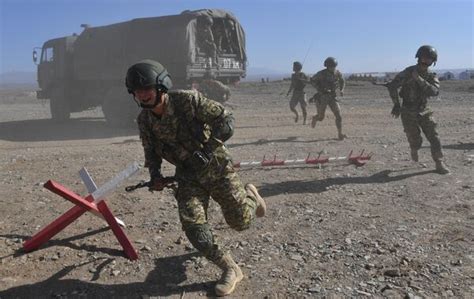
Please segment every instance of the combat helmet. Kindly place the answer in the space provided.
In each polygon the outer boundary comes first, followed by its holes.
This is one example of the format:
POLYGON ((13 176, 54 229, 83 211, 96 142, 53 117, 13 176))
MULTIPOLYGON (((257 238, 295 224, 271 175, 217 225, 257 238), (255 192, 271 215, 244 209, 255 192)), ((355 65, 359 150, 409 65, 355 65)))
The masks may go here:
POLYGON ((130 67, 127 72, 126 77, 125 83, 128 91, 131 95, 136 90, 150 87, 155 86, 157 90, 166 92, 172 87, 172 83, 171 78, 169 74, 165 68, 159 63, 153 60, 147 59, 138 62, 130 67))
POLYGON ((338 64, 337 60, 333 57, 329 57, 325 59, 324 64, 325 67, 336 67, 338 64))
POLYGON ((429 45, 422 45, 417 51, 415 57, 416 58, 420 59, 422 57, 427 57, 432 59, 435 65, 438 57, 438 54, 435 48, 429 45))
POLYGON ((295 61, 294 63, 293 61, 293 70, 296 71, 301 71, 303 66, 299 61, 295 61))

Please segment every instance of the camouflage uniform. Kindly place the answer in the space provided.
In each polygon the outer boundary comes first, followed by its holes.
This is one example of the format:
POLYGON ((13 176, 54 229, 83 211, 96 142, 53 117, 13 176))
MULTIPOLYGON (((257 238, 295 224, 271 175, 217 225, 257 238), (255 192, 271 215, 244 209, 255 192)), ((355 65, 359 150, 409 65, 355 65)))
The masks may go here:
POLYGON ((423 131, 431 146, 431 153, 434 161, 441 161, 443 157, 440 140, 436 128, 437 125, 432 116, 433 112, 427 106, 427 98, 438 95, 440 83, 435 73, 427 72, 421 72, 418 67, 415 65, 407 68, 401 72, 390 82, 387 85, 392 100, 395 105, 400 105, 399 96, 403 99, 401 111, 401 120, 411 149, 416 151, 421 148, 422 142, 421 131, 423 131), (420 79, 415 80, 411 74, 417 69, 420 79), (401 87, 400 93, 397 91, 401 87))
POLYGON ((337 90, 343 91, 345 86, 345 82, 341 74, 337 69, 334 73, 326 69, 320 71, 311 77, 311 83, 318 91, 316 95, 314 96, 317 110, 317 114, 313 121, 314 125, 316 121, 321 121, 324 119, 327 106, 329 106, 335 117, 336 126, 340 135, 342 134, 342 121, 341 110, 337 100, 336 94, 337 90))
POLYGON ((197 34, 197 38, 198 44, 200 48, 206 55, 212 59, 213 63, 218 63, 217 50, 217 48, 211 26, 210 24, 200 24, 198 28, 197 34))
POLYGON ((225 253, 215 241, 207 220, 207 214, 210 196, 221 206, 226 222, 234 229, 240 231, 248 228, 255 216, 257 206, 256 199, 253 195, 246 192, 233 166, 231 158, 227 149, 219 140, 211 138, 212 128, 218 125, 222 115, 228 113, 220 104, 206 98, 196 91, 174 91, 168 93, 166 109, 161 117, 157 117, 151 110, 143 109, 137 119, 145 155, 145 167, 149 168, 151 179, 161 176, 161 164, 163 158, 177 167, 175 177, 178 183, 178 188, 175 196, 178 202, 179 216, 183 229, 193 246, 211 261, 219 261, 225 253), (209 164, 203 163, 203 156, 209 160, 209 164))
POLYGON ((217 80, 211 79, 204 79, 199 85, 199 90, 204 96, 208 98, 219 102, 222 103, 226 102, 230 97, 230 88, 221 82, 217 80))
POLYGON ((289 89, 288 94, 293 90, 292 96, 289 103, 290 109, 296 116, 296 122, 298 118, 298 114, 295 108, 299 102, 301 107, 303 115, 304 123, 306 123, 307 113, 306 106, 307 106, 304 89, 308 81, 307 75, 304 72, 298 71, 292 74, 291 79, 291 84, 289 89))

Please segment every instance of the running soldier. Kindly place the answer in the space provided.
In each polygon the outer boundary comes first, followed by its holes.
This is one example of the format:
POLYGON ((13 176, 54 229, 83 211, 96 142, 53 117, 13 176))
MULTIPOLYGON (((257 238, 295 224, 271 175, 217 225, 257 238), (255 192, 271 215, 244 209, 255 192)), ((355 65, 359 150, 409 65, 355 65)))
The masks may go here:
POLYGON ((306 85, 309 81, 305 73, 302 72, 302 64, 297 61, 293 63, 293 70, 294 72, 291 77, 291 82, 290 87, 287 93, 287 97, 293 90, 293 93, 289 105, 290 105, 290 109, 295 115, 295 123, 297 123, 299 118, 298 112, 295 108, 299 102, 301 107, 303 116, 303 124, 306 124, 307 114, 306 106, 307 106, 304 89, 306 85))
POLYGON ((228 295, 233 292, 237 283, 243 279, 243 274, 240 268, 234 261, 230 253, 217 244, 208 221, 208 213, 209 199, 211 198, 219 204, 228 225, 235 230, 240 231, 247 229, 256 217, 264 217, 267 207, 254 185, 248 184, 244 187, 233 166, 231 157, 224 143, 233 133, 233 116, 222 105, 206 98, 196 91, 168 91, 173 85, 167 71, 161 64, 152 60, 143 60, 133 65, 127 70, 126 85, 128 91, 142 108, 137 120, 145 156, 145 165, 149 170, 151 186, 150 190, 161 191, 170 182, 161 175, 162 158, 176 166, 174 177, 178 184, 175 194, 178 206, 180 222, 185 233, 191 244, 204 256, 223 270, 222 276, 215 286, 215 291, 218 296, 228 295))
POLYGON ((348 136, 342 133, 342 121, 341 110, 337 98, 336 92, 339 91, 341 98, 344 93, 345 82, 342 75, 339 70, 336 70, 337 63, 336 59, 332 57, 328 57, 324 62, 325 69, 320 71, 313 76, 310 81, 312 85, 316 88, 317 92, 313 97, 315 101, 317 110, 317 115, 313 116, 312 119, 311 126, 315 128, 317 121, 321 121, 324 119, 327 106, 329 106, 335 117, 336 126, 338 131, 338 139, 342 140, 348 136))
POLYGON ((428 98, 439 95, 440 83, 435 73, 429 71, 429 67, 437 62, 438 55, 436 49, 428 45, 423 45, 418 50, 415 56, 418 60, 417 64, 409 67, 397 74, 395 78, 387 84, 390 96, 394 105, 391 113, 393 117, 397 118, 401 116, 402 125, 406 134, 411 151, 411 160, 418 162, 418 151, 421 147, 422 143, 421 131, 423 131, 431 146, 431 154, 436 166, 436 171, 441 174, 446 174, 450 172, 443 161, 443 156, 440 139, 436 130, 437 124, 434 119, 432 110, 428 106, 428 98), (400 103, 399 97, 403 99, 402 105, 400 103))

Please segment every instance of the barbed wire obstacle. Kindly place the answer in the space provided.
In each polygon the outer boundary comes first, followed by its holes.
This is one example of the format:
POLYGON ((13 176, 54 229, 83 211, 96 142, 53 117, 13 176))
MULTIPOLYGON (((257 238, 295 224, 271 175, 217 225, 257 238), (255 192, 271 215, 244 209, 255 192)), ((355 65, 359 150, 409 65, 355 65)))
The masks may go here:
POLYGON ((276 155, 273 156, 273 159, 266 159, 265 155, 261 161, 254 161, 236 162, 233 166, 237 168, 250 167, 262 167, 281 166, 302 165, 306 164, 313 165, 319 165, 328 163, 345 161, 350 165, 354 165, 357 167, 361 167, 365 165, 372 157, 374 153, 364 154, 365 150, 363 150, 357 155, 353 155, 353 149, 347 156, 333 157, 322 157, 320 152, 316 158, 311 158, 311 154, 308 154, 305 159, 297 159, 283 160, 277 159, 276 155))
POLYGON ((56 219, 38 232, 23 244, 23 249, 27 252, 35 250, 69 225, 82 215, 88 211, 104 219, 112 230, 124 250, 125 255, 131 260, 135 260, 139 257, 136 251, 120 225, 125 225, 122 221, 114 216, 105 201, 105 196, 115 189, 124 180, 138 172, 139 168, 138 163, 136 162, 128 166, 128 167, 98 189, 85 167, 80 172, 81 177, 84 181, 89 192, 89 195, 85 197, 80 196, 58 183, 52 180, 47 181, 44 185, 45 188, 75 204, 75 206, 56 219))

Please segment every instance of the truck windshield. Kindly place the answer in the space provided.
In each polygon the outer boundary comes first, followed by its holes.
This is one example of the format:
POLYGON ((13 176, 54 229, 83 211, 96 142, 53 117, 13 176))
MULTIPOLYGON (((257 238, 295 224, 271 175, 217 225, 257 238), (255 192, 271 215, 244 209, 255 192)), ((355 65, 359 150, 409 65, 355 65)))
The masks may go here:
POLYGON ((54 59, 54 48, 52 47, 47 47, 49 48, 44 48, 42 53, 41 62, 52 62, 54 59))

